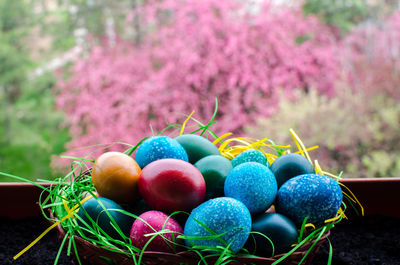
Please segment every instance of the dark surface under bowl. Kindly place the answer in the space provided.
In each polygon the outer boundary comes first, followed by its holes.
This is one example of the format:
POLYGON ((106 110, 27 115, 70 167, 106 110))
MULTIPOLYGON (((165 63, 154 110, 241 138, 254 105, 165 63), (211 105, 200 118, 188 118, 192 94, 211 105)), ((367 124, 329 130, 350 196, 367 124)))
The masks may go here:
MULTIPOLYGON (((333 249, 333 255, 332 264, 337 265, 371 264, 390 265, 400 265, 400 218, 377 216, 368 216, 360 218, 354 218, 350 221, 344 220, 333 229, 330 238, 333 249)), ((13 220, 6 218, 0 218, 0 264, 4 265, 13 264, 42 265, 53 264, 56 257, 59 246, 55 229, 52 231, 41 240, 27 252, 18 259, 13 261, 13 257, 46 229, 49 223, 40 216, 17 220, 13 220)), ((312 264, 318 265, 327 264, 329 249, 328 243, 325 243, 317 254, 312 264)), ((58 265, 72 265, 71 259, 66 254, 65 249, 61 254, 58 265)))

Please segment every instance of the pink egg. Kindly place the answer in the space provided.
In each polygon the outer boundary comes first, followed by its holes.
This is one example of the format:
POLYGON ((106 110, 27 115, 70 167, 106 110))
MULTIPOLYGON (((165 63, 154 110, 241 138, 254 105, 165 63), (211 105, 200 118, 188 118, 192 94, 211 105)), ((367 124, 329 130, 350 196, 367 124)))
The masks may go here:
POLYGON ((141 250, 150 239, 151 241, 145 250, 150 251, 170 252, 172 253, 174 249, 173 245, 170 241, 174 241, 179 244, 180 240, 176 238, 178 235, 183 233, 182 227, 173 219, 163 212, 152 210, 153 211, 148 211, 140 215, 138 219, 135 220, 131 228, 130 237, 134 246, 141 250), (153 235, 145 236, 149 234, 168 229, 173 232, 165 233, 164 232, 163 236, 159 235, 152 239, 153 235), (162 237, 166 237, 169 241, 168 241, 162 237))

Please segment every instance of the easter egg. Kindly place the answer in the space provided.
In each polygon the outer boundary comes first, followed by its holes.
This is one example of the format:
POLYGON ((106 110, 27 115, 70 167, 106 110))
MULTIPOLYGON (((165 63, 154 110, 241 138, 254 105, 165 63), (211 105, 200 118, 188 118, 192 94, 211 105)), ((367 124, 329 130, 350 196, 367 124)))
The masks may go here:
POLYGON ((196 246, 215 247, 219 246, 226 247, 221 241, 221 239, 231 246, 229 247, 235 252, 239 251, 245 243, 249 235, 251 227, 251 216, 246 206, 239 201, 232 198, 224 197, 220 197, 204 202, 192 211, 184 227, 184 235, 195 238, 188 240, 187 238, 184 243, 188 246, 196 246), (203 238, 206 237, 211 237, 215 235, 221 235, 220 238, 203 238), (208 228, 207 230, 204 226, 208 228))
POLYGON ((276 212, 283 214, 292 220, 298 226, 300 227, 305 217, 308 217, 307 222, 315 225, 319 225, 323 224, 325 220, 335 217, 337 212, 341 205, 342 201, 342 192, 338 183, 330 177, 317 174, 305 174, 293 178, 284 183, 278 191, 275 204, 276 212))
POLYGON ((278 189, 284 183, 288 180, 296 176, 304 174, 310 174, 315 172, 313 167, 311 163, 304 157, 298 154, 293 153, 289 154, 286 154, 279 157, 271 164, 270 168, 274 175, 277 181, 278 189))
POLYGON ((172 241, 179 244, 183 242, 176 241, 178 235, 183 233, 183 229, 175 220, 171 218, 166 214, 162 212, 151 210, 153 211, 148 211, 140 215, 134 222, 131 228, 130 237, 132 241, 132 245, 142 250, 148 242, 145 251, 173 252, 176 247, 172 241), (165 230, 169 230, 169 232, 158 235, 153 238, 153 236, 147 236, 149 234, 162 231, 165 230))
POLYGON ((237 167, 236 166, 246 162, 257 162, 263 165, 268 166, 268 162, 266 157, 265 156, 261 151, 253 149, 251 149, 242 152, 234 158, 233 158, 231 162, 233 167, 237 167))
POLYGON ((168 212, 179 211, 177 210, 189 211, 201 203, 204 199, 206 191, 206 185, 203 177, 198 169, 191 164, 182 160, 174 159, 162 159, 153 162, 146 166, 142 171, 139 177, 138 183, 140 193, 146 202, 154 209, 168 212))
POLYGON ((115 202, 109 199, 100 197, 96 198, 92 197, 82 204, 82 208, 79 208, 78 215, 82 218, 85 223, 78 221, 81 227, 87 228, 86 224, 93 228, 92 222, 96 223, 105 233, 112 237, 116 239, 121 239, 121 237, 117 230, 113 226, 114 222, 120 229, 125 236, 128 236, 131 227, 133 222, 133 218, 120 212, 123 208, 115 202), (108 216, 110 215, 112 219, 108 216), (89 216, 91 219, 90 221, 89 216))
POLYGON ((299 235, 296 225, 288 218, 281 214, 277 213, 262 213, 254 218, 251 231, 256 233, 251 233, 246 243, 245 247, 253 254, 258 256, 269 257, 289 251, 292 245, 296 243, 299 235), (273 242, 273 248, 270 241, 265 237, 267 237, 273 242), (264 235, 257 234, 259 233, 264 235))
POLYGON ((211 155, 220 155, 220 152, 216 146, 212 142, 205 138, 201 136, 193 134, 184 134, 175 138, 183 147, 186 150, 188 157, 190 163, 195 164, 199 160, 204 157, 211 155))
POLYGON ((262 212, 268 209, 274 201, 277 191, 277 184, 274 176, 269 168, 256 162, 246 162, 233 168, 228 175, 225 181, 224 190, 225 196, 234 198, 244 203, 252 214, 262 212))
POLYGON ((92 168, 92 181, 94 186, 100 197, 108 198, 118 203, 130 203, 136 200, 139 195, 137 184, 141 169, 133 158, 121 152, 106 152, 97 158, 92 168))
POLYGON ((141 168, 143 169, 144 167, 152 162, 160 159, 169 158, 179 159, 184 161, 188 161, 188 157, 185 150, 176 140, 171 138, 167 136, 153 136, 144 141, 142 144, 140 144, 136 152, 135 159, 141 168))
POLYGON ((196 162, 194 165, 201 173, 206 183, 206 198, 210 198, 219 197, 224 195, 224 183, 227 176, 232 169, 232 165, 230 160, 226 158, 219 155, 211 155, 203 158, 196 162))

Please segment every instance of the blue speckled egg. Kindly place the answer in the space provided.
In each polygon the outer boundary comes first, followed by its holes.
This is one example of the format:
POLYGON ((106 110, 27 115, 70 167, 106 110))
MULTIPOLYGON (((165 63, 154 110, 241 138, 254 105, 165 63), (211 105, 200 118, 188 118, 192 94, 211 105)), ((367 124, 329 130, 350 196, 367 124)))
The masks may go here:
POLYGON ((225 196, 234 198, 244 203, 252 214, 262 212, 268 209, 274 201, 277 191, 277 185, 275 177, 269 168, 256 162, 247 162, 237 166, 232 169, 225 180, 224 189, 225 196))
POLYGON ((231 160, 232 166, 235 167, 243 163, 248 162, 257 162, 263 165, 268 166, 268 162, 266 157, 265 156, 261 151, 253 149, 248 150, 244 151, 231 160))
POLYGON ((167 136, 153 136, 144 141, 138 148, 136 152, 135 159, 139 166, 143 169, 147 165, 154 161, 161 159, 168 158, 173 158, 183 160, 188 162, 188 156, 185 150, 176 140, 171 138, 167 136))
MULTIPOLYGON (((223 234, 220 238, 228 244, 231 243, 230 248, 235 252, 239 251, 244 245, 249 235, 251 228, 251 216, 245 205, 239 201, 232 198, 224 197, 221 197, 209 200, 196 207, 191 213, 184 227, 184 235, 192 237, 203 237, 223 234), (213 234, 203 227, 200 223, 202 223, 215 233, 213 234)), ((201 246, 214 247, 218 246, 227 247, 217 238, 212 239, 197 239, 185 240, 185 244, 189 246, 201 246)))
POLYGON ((300 227, 305 217, 308 217, 307 223, 311 223, 317 226, 323 224, 325 220, 332 218, 335 216, 342 203, 342 192, 338 183, 330 177, 317 174, 305 174, 293 178, 284 183, 278 191, 275 204, 276 212, 280 213, 290 218, 298 226, 300 227))

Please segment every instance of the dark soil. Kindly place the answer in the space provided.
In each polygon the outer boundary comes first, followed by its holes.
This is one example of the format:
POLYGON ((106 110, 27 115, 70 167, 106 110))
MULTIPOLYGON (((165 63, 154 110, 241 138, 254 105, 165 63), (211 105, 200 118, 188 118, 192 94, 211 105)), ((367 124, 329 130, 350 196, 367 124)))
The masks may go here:
MULTIPOLYGON (((331 232, 330 240, 333 248, 333 254, 332 265, 400 265, 400 219, 374 216, 375 217, 365 217, 348 221, 343 221, 334 228, 331 232)), ((39 235, 48 227, 48 223, 40 217, 37 217, 28 219, 15 221, 16 220, 0 219, 0 265, 16 264, 23 265, 42 265, 53 264, 59 247, 56 232, 52 231, 48 234, 27 252, 18 259, 13 261, 13 257, 39 235)), ((329 249, 327 242, 318 253, 314 260, 313 265, 318 265, 327 264, 329 249)), ((61 255, 58 264, 61 265, 72 265, 71 260, 64 251, 61 255)))

